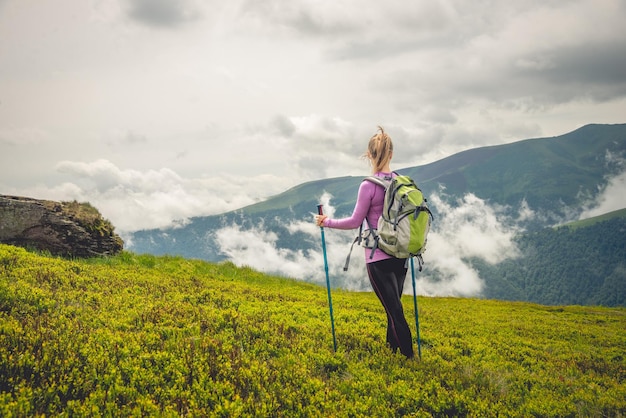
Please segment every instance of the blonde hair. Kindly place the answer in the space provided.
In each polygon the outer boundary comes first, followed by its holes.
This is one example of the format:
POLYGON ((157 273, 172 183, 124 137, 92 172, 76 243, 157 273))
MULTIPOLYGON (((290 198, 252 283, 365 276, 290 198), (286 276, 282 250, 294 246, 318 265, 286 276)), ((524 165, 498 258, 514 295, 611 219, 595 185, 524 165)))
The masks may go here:
POLYGON ((393 148, 393 144, 391 138, 384 130, 381 126, 378 126, 378 132, 370 138, 366 154, 363 156, 368 158, 373 167, 373 171, 376 172, 382 171, 383 169, 390 160, 392 156, 393 148))

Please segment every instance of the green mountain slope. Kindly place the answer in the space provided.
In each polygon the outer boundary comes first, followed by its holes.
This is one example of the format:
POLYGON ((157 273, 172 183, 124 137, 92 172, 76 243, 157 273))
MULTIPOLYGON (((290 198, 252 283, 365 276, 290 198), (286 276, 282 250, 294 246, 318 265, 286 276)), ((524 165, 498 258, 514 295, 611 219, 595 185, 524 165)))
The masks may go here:
POLYGON ((465 151, 426 166, 402 170, 416 178, 425 189, 434 190, 439 183, 446 187, 447 192, 455 196, 470 192, 481 198, 502 204, 517 206, 523 198, 533 207, 545 211, 558 211, 562 202, 567 205, 580 204, 581 194, 593 194, 598 185, 607 181, 604 177, 620 167, 607 164, 606 155, 622 156, 626 155, 626 124, 616 125, 588 125, 565 135, 549 138, 530 139, 504 145, 480 148, 465 151))
POLYGON ((568 223, 563 226, 573 229, 581 228, 591 226, 598 223, 598 222, 609 221, 616 218, 622 218, 626 217, 626 208, 621 210, 613 211, 602 215, 590 218, 568 223))
POLYGON ((615 306, 626 306, 626 209, 572 223, 556 228, 548 228, 517 237, 518 246, 522 254, 520 258, 505 261, 496 265, 489 265, 479 260, 474 260, 474 265, 486 283, 485 297, 506 300, 520 300, 553 305, 568 304, 615 306))
MULTIPOLYGON (((423 416, 529 416, 558 417, 623 416, 626 412, 626 361, 623 348, 626 344, 626 309, 547 307, 533 304, 445 298, 419 298, 422 358, 408 361, 384 347, 385 313, 373 294, 333 291, 338 352, 333 352, 325 289, 297 281, 266 276, 249 269, 172 257, 141 256, 126 252, 113 258, 69 261, 37 255, 15 247, 0 245, 0 416, 272 416, 276 417, 423 416)), ((406 314, 411 317, 412 301, 406 299, 406 314)))

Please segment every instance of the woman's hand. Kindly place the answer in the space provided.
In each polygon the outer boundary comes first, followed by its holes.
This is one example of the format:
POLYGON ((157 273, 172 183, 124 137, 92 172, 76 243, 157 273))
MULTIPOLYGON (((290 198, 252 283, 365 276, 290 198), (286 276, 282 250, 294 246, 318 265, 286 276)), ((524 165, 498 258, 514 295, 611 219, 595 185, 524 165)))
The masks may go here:
POLYGON ((328 217, 325 215, 316 215, 314 216, 316 225, 320 227, 323 227, 324 220, 328 217))

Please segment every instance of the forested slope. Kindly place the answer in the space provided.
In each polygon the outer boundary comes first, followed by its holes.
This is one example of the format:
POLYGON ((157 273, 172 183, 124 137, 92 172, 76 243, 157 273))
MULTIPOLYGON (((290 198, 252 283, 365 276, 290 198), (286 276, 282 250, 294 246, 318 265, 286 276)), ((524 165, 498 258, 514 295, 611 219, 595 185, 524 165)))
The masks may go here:
POLYGON ((506 300, 522 300, 551 305, 568 304, 613 306, 626 306, 626 209, 601 217, 594 222, 588 220, 555 228, 548 228, 532 233, 521 235, 516 240, 522 254, 520 258, 508 260, 494 266, 473 260, 486 284, 485 297, 506 300))

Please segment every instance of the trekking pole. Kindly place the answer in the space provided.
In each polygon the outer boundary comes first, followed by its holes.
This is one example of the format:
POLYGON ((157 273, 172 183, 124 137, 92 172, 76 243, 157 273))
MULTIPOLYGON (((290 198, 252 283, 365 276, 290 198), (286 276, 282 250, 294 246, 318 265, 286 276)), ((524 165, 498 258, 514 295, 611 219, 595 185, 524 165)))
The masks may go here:
POLYGON ((413 256, 410 259, 410 266, 412 275, 413 295, 414 303, 415 319, 417 336, 418 350, 418 355, 421 360, 421 343, 419 323, 419 318, 417 302, 416 290, 415 274, 413 256))
MULTIPOLYGON (((330 285, 328 264, 326 250, 325 237, 324 232, 324 228, 320 225, 323 254, 325 270, 327 290, 329 305, 333 343, 334 351, 337 352, 337 345, 336 341, 333 311, 331 292, 330 285)), ((321 204, 317 206, 319 215, 323 215, 323 205, 321 204)))

